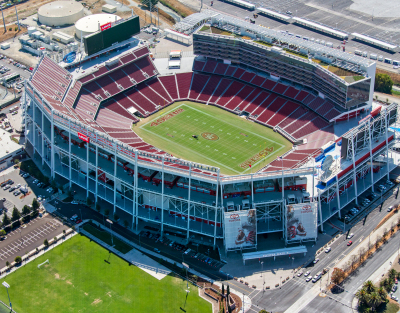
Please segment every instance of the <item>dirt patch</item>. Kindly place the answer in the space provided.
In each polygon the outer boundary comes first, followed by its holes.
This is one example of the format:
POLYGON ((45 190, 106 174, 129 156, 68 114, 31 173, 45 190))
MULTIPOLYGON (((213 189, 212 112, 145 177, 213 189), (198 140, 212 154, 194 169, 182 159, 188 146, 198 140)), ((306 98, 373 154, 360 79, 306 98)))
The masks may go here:
POLYGON ((11 38, 13 38, 22 34, 26 32, 28 30, 25 28, 21 27, 21 29, 19 32, 18 27, 15 23, 14 25, 10 25, 6 27, 6 32, 4 31, 4 27, 1 27, 0 30, 0 42, 2 42, 11 38))
POLYGON ((85 296, 88 296, 88 293, 85 292, 85 294, 84 292, 85 296))
POLYGON ((55 279, 60 279, 60 275, 57 273, 53 274, 55 275, 55 279))
POLYGON ((91 304, 92 305, 96 305, 102 302, 102 300, 98 298, 99 299, 95 299, 91 304))
POLYGON ((194 13, 195 13, 195 11, 180 2, 176 0, 160 0, 161 3, 180 15, 181 16, 185 18, 186 17, 194 13))
POLYGON ((111 292, 109 292, 105 294, 108 295, 110 297, 112 297, 111 292))
POLYGON ((66 283, 72 285, 72 282, 68 280, 67 279, 66 283))

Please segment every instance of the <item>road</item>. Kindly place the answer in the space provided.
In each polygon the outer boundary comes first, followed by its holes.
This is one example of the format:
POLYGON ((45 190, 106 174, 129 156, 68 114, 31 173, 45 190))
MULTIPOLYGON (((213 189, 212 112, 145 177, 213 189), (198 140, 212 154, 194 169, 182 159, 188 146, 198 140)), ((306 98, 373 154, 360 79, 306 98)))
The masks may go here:
MULTIPOLYGON (((386 208, 397 203, 396 194, 392 194, 384 201, 383 206, 379 205, 364 218, 357 223, 351 228, 346 230, 346 235, 350 233, 354 233, 353 242, 352 246, 347 246, 348 240, 342 235, 331 244, 332 251, 328 253, 321 252, 317 257, 321 260, 316 264, 311 263, 304 267, 303 272, 310 271, 312 276, 326 268, 332 268, 343 258, 348 254, 358 254, 358 244, 369 235, 379 223, 388 213, 386 208)), ((281 289, 270 290, 258 293, 253 293, 250 297, 254 305, 254 311, 260 307, 272 312, 283 312, 299 299, 315 285, 311 282, 306 282, 304 276, 299 277, 295 276, 295 278, 291 279, 283 285, 281 289)), ((373 257, 353 276, 349 279, 349 283, 357 284, 357 282, 363 281, 365 275, 370 276, 371 270, 366 270, 364 274, 357 280, 357 274, 362 271, 368 266, 372 268, 378 267, 383 261, 385 254, 392 254, 394 250, 386 249, 388 251, 383 254, 379 251, 379 258, 373 257)), ((317 297, 308 305, 317 307, 315 312, 322 312, 316 302, 330 299, 317 297)), ((350 306, 351 297, 342 301, 350 306)), ((357 285, 350 285, 352 291, 358 289, 357 285)), ((331 300, 329 300, 337 306, 343 306, 331 300)), ((393 193, 389 190, 388 194, 393 193)), ((324 289, 323 285, 320 289, 324 289)), ((394 238, 393 242, 397 241, 394 238)))

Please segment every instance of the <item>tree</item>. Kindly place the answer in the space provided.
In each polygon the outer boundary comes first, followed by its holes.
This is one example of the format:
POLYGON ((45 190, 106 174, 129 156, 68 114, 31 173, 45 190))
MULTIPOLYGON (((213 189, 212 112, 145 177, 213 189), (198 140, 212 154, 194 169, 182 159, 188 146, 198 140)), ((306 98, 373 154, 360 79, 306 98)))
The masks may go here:
POLYGON ((40 206, 36 198, 34 198, 32 202, 32 208, 35 209, 39 209, 40 206))
POLYGON ((222 295, 224 295, 225 294, 224 285, 223 283, 222 285, 222 295))
POLYGON ((0 237, 2 237, 6 236, 6 232, 3 228, 1 231, 0 229, 0 237))
POLYGON ((104 211, 104 215, 107 216, 111 213, 110 212, 109 209, 105 209, 104 211))
POLYGON ((6 266, 9 267, 10 265, 9 261, 6 261, 6 266))
POLYGON ((11 222, 8 216, 4 213, 3 217, 3 221, 2 222, 3 226, 8 226, 11 222))
POLYGON ((26 205, 25 204, 22 210, 22 214, 25 215, 29 214, 30 212, 30 208, 26 205))
POLYGON ((17 221, 19 220, 21 216, 20 213, 16 207, 14 206, 12 213, 12 221, 17 221))
POLYGON ((228 284, 227 286, 227 297, 228 297, 230 293, 230 288, 228 284))
POLYGON ((377 292, 380 297, 382 301, 385 301, 387 297, 387 293, 385 289, 382 287, 381 287, 377 289, 377 292))
POLYGON ((54 241, 54 243, 56 243, 58 239, 57 239, 56 235, 53 239, 54 241))
POLYGON ((49 245, 49 243, 47 239, 45 239, 43 243, 45 247, 48 247, 49 245))
POLYGON ((15 263, 20 264, 22 262, 22 258, 19 256, 15 257, 15 261, 14 259, 15 263))
POLYGON ((99 204, 97 202, 95 207, 96 209, 96 211, 100 213, 101 208, 99 204))
POLYGON ((393 86, 393 82, 389 75, 388 74, 384 74, 380 73, 375 75, 375 83, 374 90, 377 91, 389 94, 391 94, 392 86, 393 86))
POLYGON ((375 308, 379 306, 382 302, 381 298, 377 292, 372 292, 368 298, 367 301, 368 306, 375 310, 375 308))
POLYGON ((14 164, 16 165, 21 161, 19 159, 14 159, 14 164))
POLYGON ((267 310, 261 309, 263 310, 259 311, 259 313, 270 313, 266 311, 267 310))
POLYGON ((391 269, 388 274, 389 279, 393 280, 395 279, 397 275, 397 271, 395 269, 391 269))
POLYGON ((351 263, 351 269, 353 270, 358 258, 358 257, 357 255, 353 255, 350 257, 351 263))
POLYGON ((364 282, 363 287, 366 291, 369 295, 370 294, 376 291, 376 288, 371 280, 367 280, 369 281, 364 282))
POLYGON ((338 268, 334 268, 334 269, 331 276, 331 281, 335 284, 337 285, 341 283, 345 277, 345 273, 342 269, 338 268))
POLYGON ((119 220, 119 216, 116 212, 114 215, 114 220, 117 221, 119 220))

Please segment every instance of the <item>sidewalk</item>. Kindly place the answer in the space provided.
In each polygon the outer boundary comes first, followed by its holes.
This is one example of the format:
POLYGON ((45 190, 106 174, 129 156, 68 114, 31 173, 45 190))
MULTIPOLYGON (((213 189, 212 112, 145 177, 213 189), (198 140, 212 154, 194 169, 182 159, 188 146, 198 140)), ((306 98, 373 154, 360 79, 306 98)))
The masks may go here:
MULTIPOLYGON (((337 263, 321 278, 320 282, 315 284, 311 289, 288 308, 285 312, 288 313, 295 313, 300 311, 318 295, 321 291, 323 289, 329 285, 328 277, 331 277, 334 267, 343 268, 350 260, 352 255, 359 255, 359 250, 363 248, 367 252, 369 240, 373 244, 374 244, 378 236, 382 238, 385 227, 388 231, 391 227, 392 223, 397 223, 397 221, 400 216, 400 212, 392 215, 382 226, 375 230, 368 236, 361 240, 360 245, 352 249, 342 260, 336 261, 337 263)), ((344 235, 339 237, 339 240, 344 240, 344 235)))

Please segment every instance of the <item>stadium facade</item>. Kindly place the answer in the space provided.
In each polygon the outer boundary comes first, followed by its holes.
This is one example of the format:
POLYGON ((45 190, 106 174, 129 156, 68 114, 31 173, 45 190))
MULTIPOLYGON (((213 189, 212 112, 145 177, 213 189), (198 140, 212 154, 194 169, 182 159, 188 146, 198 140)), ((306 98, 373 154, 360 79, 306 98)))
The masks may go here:
MULTIPOLYGON (((51 173, 52 178, 64 177, 73 189, 78 186, 86 190, 87 198, 107 200, 117 210, 121 210, 131 215, 135 229, 147 223, 157 224, 161 231, 172 229, 184 233, 188 238, 193 234, 207 236, 215 245, 217 239, 223 239, 227 250, 255 248, 257 234, 282 232, 287 242, 316 240, 317 227, 323 228, 323 223, 335 214, 342 215, 341 209, 353 202, 358 203, 357 197, 382 178, 389 177, 389 173, 396 165, 397 157, 390 149, 396 141, 396 133, 389 130, 398 120, 398 104, 372 106, 375 64, 356 57, 350 60, 324 53, 322 58, 346 72, 351 64, 353 79, 347 81, 322 67, 318 62, 249 40, 199 32, 193 36, 196 57, 192 72, 160 76, 147 47, 124 43, 119 49, 107 50, 87 59, 87 66, 82 67, 82 62, 62 67, 46 56, 42 57, 26 84, 24 93, 27 148, 51 173), (293 148, 258 172, 241 175, 224 175, 219 168, 176 158, 145 142, 135 134, 133 124, 178 100, 189 100, 214 105, 280 132, 294 144, 293 148), (336 124, 346 129, 339 137, 335 133, 336 124), (365 117, 354 128, 354 118, 361 114, 365 117)), ((294 51, 304 50, 289 38, 285 43, 294 51)), ((215 17, 207 19, 215 26, 228 27, 215 17)))

